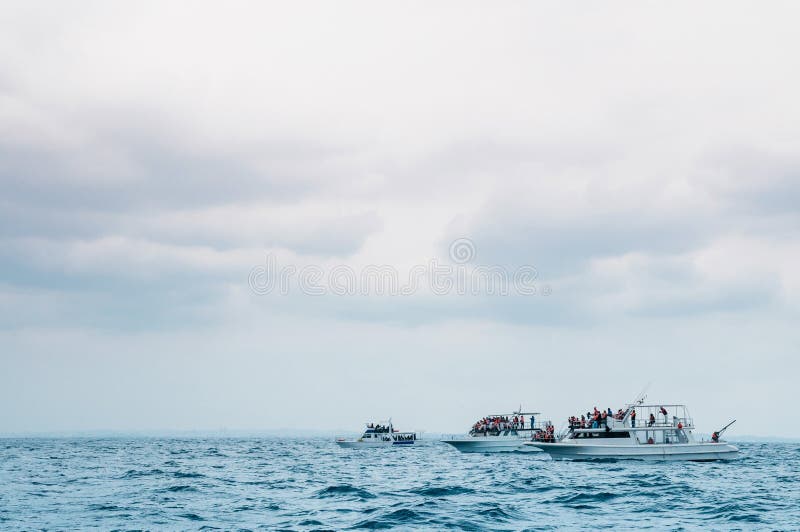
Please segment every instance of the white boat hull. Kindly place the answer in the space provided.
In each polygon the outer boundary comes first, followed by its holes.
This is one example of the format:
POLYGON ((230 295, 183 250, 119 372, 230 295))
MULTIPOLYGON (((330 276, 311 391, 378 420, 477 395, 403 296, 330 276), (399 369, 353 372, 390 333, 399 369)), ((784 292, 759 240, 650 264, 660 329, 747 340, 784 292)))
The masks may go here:
POLYGON ((413 440, 407 441, 371 441, 343 440, 336 440, 336 444, 344 448, 383 448, 402 447, 413 446, 414 442, 413 440))
POLYGON ((538 452, 539 449, 523 445, 527 440, 520 438, 480 437, 468 437, 459 439, 445 439, 440 442, 448 444, 465 453, 487 453, 510 452, 538 452))
POLYGON ((554 459, 626 459, 671 461, 676 460, 702 461, 713 460, 730 460, 738 457, 738 448, 730 444, 724 443, 651 444, 629 445, 611 445, 603 444, 599 445, 566 443, 547 443, 529 442, 524 446, 538 448, 547 453, 554 459))

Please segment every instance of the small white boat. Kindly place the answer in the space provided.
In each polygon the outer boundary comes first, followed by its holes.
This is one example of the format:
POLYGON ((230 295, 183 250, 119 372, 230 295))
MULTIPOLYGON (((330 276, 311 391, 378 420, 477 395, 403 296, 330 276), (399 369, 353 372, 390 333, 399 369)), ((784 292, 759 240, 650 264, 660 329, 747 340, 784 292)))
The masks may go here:
POLYGON ((525 446, 537 448, 547 453, 554 459, 622 459, 655 460, 686 460, 699 461, 735 459, 738 455, 739 448, 719 439, 721 433, 729 427, 733 421, 719 431, 714 432, 711 441, 697 441, 693 434, 694 424, 685 405, 643 405, 643 399, 627 408, 620 416, 609 416, 601 423, 572 423, 565 434, 553 441, 526 441, 525 446))
POLYGON ((494 414, 486 416, 473 425, 468 434, 446 438, 439 441, 450 445, 462 452, 469 453, 524 452, 538 452, 536 448, 522 445, 527 441, 531 439, 533 434, 540 432, 547 423, 536 423, 536 416, 541 415, 537 412, 523 412, 519 411, 508 414, 494 414))
POLYGON ((367 423, 363 434, 358 439, 348 439, 344 437, 337 437, 335 441, 340 447, 349 448, 369 448, 378 447, 409 446, 414 444, 418 439, 416 432, 400 432, 394 429, 391 419, 382 423, 367 423))

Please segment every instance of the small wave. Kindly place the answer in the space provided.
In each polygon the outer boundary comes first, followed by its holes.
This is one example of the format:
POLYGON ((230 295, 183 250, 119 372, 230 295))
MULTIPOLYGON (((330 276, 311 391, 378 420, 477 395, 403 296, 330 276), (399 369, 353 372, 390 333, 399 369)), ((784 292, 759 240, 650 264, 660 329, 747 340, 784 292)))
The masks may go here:
POLYGON ((240 512, 245 512, 257 510, 278 511, 282 508, 278 504, 270 503, 265 506, 261 506, 252 504, 245 504, 234 507, 232 511, 237 513, 240 512))
POLYGON ((721 505, 711 505, 705 506, 699 509, 699 513, 707 516, 707 519, 713 520, 720 519, 724 519, 728 521, 741 522, 761 522, 761 518, 756 514, 752 512, 752 508, 745 507, 735 503, 729 503, 721 505))
POLYGON ((753 513, 746 513, 742 514, 737 514, 727 517, 727 521, 742 522, 755 523, 759 523, 763 522, 760 516, 753 513))
POLYGON ((325 524, 317 520, 311 519, 307 519, 298 523, 298 526, 322 526, 325 524))
POLYGON ((352 526, 351 529, 386 529, 406 526, 413 523, 418 523, 425 518, 419 514, 410 509, 402 508, 389 513, 378 518, 359 522, 352 526))
POLYGON ((555 490, 559 490, 562 488, 560 486, 549 484, 542 484, 542 479, 525 479, 520 481, 527 486, 523 488, 522 487, 518 488, 519 491, 539 493, 555 490), (532 487, 528 487, 533 484, 536 485, 532 487))
POLYGON ((483 509, 478 512, 482 516, 489 518, 493 520, 506 521, 513 519, 515 517, 510 514, 497 505, 493 505, 489 507, 483 509))
POLYGON ((600 465, 603 464, 610 464, 619 463, 621 460, 614 458, 585 458, 587 459, 580 458, 576 458, 571 461, 578 463, 587 463, 600 465))
POLYGON ((475 493, 475 490, 469 488, 457 486, 444 486, 440 487, 429 487, 410 490, 410 492, 419 495, 431 497, 444 497, 449 496, 475 493))
POLYGON ((366 490, 349 485, 336 485, 334 486, 329 486, 317 492, 317 498, 325 498, 341 496, 352 496, 364 499, 371 499, 377 496, 366 490))
POLYGON ((204 521, 205 519, 198 515, 194 513, 185 513, 183 514, 179 514, 179 518, 180 517, 193 521, 204 521))
POLYGON ((123 508, 117 506, 112 504, 104 504, 90 504, 88 507, 89 510, 94 511, 116 511, 123 510, 123 508))
POLYGON ((145 477, 150 476, 155 476, 165 474, 161 469, 143 470, 137 470, 131 469, 124 474, 119 478, 124 479, 129 479, 145 477))
POLYGON ((172 474, 176 478, 203 478, 206 476, 204 475, 199 473, 191 472, 183 472, 179 471, 172 474))
POLYGON ((163 489, 163 491, 170 492, 193 492, 198 490, 195 487, 186 485, 177 485, 171 486, 163 489))
POLYGON ((667 476, 658 472, 657 474, 643 475, 634 474, 626 476, 636 483, 639 488, 655 488, 667 486, 671 486, 673 484, 667 476))
POLYGON ((550 501, 575 507, 578 505, 584 506, 593 503, 600 503, 607 502, 619 496, 617 494, 609 492, 597 492, 593 493, 585 492, 574 492, 572 493, 556 497, 550 501))

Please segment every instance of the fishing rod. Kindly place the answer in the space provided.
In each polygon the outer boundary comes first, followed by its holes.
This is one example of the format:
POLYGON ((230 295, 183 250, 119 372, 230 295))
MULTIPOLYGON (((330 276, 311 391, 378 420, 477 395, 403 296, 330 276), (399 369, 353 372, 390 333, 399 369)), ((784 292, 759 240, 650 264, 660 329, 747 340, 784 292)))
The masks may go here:
POLYGON ((736 419, 735 419, 726 425, 721 429, 712 433, 712 441, 714 442, 718 442, 721 435, 724 431, 736 422, 736 419))
POLYGON ((720 435, 728 428, 737 421, 735 419, 729 423, 717 432, 718 435, 720 435))

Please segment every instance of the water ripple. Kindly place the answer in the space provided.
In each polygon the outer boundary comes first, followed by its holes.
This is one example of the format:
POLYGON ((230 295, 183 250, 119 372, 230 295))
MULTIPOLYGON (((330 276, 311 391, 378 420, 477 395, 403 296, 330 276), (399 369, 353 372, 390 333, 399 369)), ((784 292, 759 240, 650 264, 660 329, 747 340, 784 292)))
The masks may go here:
POLYGON ((5 439, 0 442, 0 520, 3 530, 54 529, 97 529, 324 530, 362 529, 539 530, 595 528, 629 528, 632 522, 655 529, 794 529, 800 521, 800 447, 796 444, 742 444, 742 459, 729 463, 554 462, 541 455, 464 455, 438 443, 428 442, 412 448, 357 451, 341 449, 329 440, 233 438, 160 439, 156 438, 5 439))
POLYGON ((348 485, 337 485, 333 486, 329 486, 317 492, 317 498, 323 498, 345 496, 355 497, 362 499, 371 499, 376 497, 375 495, 364 489, 362 489, 348 485))

